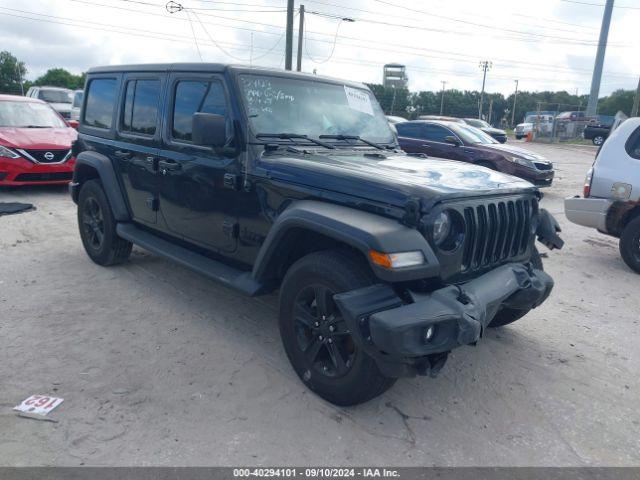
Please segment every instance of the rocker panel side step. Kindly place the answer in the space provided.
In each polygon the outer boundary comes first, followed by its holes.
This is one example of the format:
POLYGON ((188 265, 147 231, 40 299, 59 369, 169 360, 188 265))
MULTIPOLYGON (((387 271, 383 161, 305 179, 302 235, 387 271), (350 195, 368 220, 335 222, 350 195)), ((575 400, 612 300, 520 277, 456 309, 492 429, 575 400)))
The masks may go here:
POLYGON ((175 262, 203 275, 251 296, 263 294, 267 291, 264 285, 253 278, 251 273, 234 268, 223 263, 194 252, 158 237, 130 223, 118 223, 116 231, 119 236, 153 253, 175 262))

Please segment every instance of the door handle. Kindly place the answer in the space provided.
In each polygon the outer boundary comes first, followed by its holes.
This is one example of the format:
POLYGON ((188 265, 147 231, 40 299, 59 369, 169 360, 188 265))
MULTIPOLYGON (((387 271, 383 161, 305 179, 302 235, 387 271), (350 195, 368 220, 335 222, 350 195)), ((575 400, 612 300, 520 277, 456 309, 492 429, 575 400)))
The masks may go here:
POLYGON ((427 144, 422 144, 421 147, 426 148, 430 148, 431 146, 427 144))
POLYGON ((114 153, 115 156, 120 159, 130 159, 132 155, 133 154, 129 151, 123 150, 116 150, 114 153))
POLYGON ((179 170, 183 167, 182 166, 179 162, 166 160, 162 160, 158 162, 159 169, 162 174, 165 175, 170 171, 175 171, 179 170))

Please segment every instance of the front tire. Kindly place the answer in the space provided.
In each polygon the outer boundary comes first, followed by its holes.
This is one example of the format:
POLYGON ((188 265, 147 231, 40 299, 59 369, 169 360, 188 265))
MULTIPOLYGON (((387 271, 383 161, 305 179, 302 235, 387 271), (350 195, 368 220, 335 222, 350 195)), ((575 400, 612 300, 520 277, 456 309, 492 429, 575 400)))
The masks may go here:
POLYGON ((335 405, 348 406, 365 402, 381 394, 393 385, 396 379, 387 378, 382 375, 374 360, 356 345, 342 316, 333 299, 334 294, 367 286, 373 284, 373 277, 364 264, 353 258, 355 254, 334 250, 310 253, 289 268, 281 287, 280 300, 280 333, 286 353, 296 373, 309 388, 321 397, 335 405))
POLYGON ((640 273, 640 215, 628 223, 625 227, 620 238, 619 247, 621 255, 625 263, 633 270, 637 273, 640 273))
POLYGON ((116 221, 113 215, 105 193, 100 182, 96 180, 89 180, 82 185, 78 200, 77 216, 81 239, 88 256, 96 263, 103 266, 115 265, 127 260, 132 250, 132 243, 117 236, 116 231, 116 221))
MULTIPOLYGON (((502 310, 498 311, 492 320, 488 325, 488 327, 493 328, 501 327, 507 325, 516 321, 528 314, 530 310, 524 310, 508 308, 503 308, 502 310)), ((530 260, 536 270, 544 270, 542 260, 539 252, 535 246, 530 260)))

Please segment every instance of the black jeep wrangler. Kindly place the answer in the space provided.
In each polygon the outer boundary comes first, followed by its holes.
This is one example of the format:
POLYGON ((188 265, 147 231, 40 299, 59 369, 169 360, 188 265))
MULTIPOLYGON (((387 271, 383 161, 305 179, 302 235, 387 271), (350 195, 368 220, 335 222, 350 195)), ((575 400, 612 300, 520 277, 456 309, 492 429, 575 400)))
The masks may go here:
POLYGON ((361 84, 290 72, 213 64, 168 64, 94 68, 88 73, 78 141, 74 146, 77 161, 70 192, 78 207, 78 223, 83 244, 91 260, 103 266, 125 262, 135 244, 252 296, 280 290, 280 332, 287 355, 301 380, 326 400, 341 405, 358 404, 383 393, 398 377, 438 373, 452 348, 477 343, 486 328, 514 322, 548 298, 554 282, 544 271, 534 243, 536 234, 550 248, 562 246, 555 220, 538 206, 541 195, 529 182, 470 164, 403 154, 373 94, 361 84))

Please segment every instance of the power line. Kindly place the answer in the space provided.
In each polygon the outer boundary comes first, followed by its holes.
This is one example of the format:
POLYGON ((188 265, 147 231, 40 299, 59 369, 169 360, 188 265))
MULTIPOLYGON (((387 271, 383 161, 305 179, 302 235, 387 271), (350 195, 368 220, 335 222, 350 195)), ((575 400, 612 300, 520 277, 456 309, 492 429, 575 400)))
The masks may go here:
MULTIPOLYGON (((559 0, 568 3, 578 4, 592 6, 604 7, 605 5, 606 4, 597 3, 593 3, 575 0, 559 0)), ((615 5, 614 8, 640 10, 640 7, 624 6, 619 5, 615 5)))
MULTIPOLYGON (((383 12, 377 12, 365 9, 353 7, 350 7, 334 3, 318 0, 305 0, 309 3, 339 8, 352 11, 356 11, 391 18, 397 18, 402 19, 415 20, 415 18, 411 17, 383 12)), ((579 33, 574 30, 571 30, 554 27, 549 27, 548 25, 536 24, 532 24, 520 22, 515 22, 527 26, 562 31, 572 33, 579 33)), ((565 22, 559 22, 565 24, 584 29, 593 30, 592 28, 577 24, 573 24, 565 22)), ((480 16, 484 18, 493 18, 488 16, 478 15, 474 13, 474 17, 480 16)), ((427 14, 431 16, 431 13, 427 14)))
MULTIPOLYGON (((437 58, 476 63, 478 56, 434 49, 429 49, 408 45, 359 38, 342 35, 342 39, 366 42, 365 44, 341 41, 336 42, 341 45, 353 46, 363 49, 381 51, 404 54, 417 55, 415 52, 422 52, 429 53, 429 55, 418 55, 426 58, 437 58), (374 44, 401 48, 411 50, 408 52, 385 48, 374 48, 367 45, 374 44), (431 52, 439 54, 450 55, 446 57, 433 55, 431 52), (456 57, 468 58, 470 60, 462 60, 456 57)), ((560 67, 553 67, 545 63, 530 62, 505 58, 495 58, 498 66, 509 68, 518 68, 518 65, 532 66, 539 70, 568 73, 583 72, 591 73, 592 69, 580 68, 571 69, 560 67)), ((156 16, 167 19, 186 21, 186 19, 168 16, 156 13, 79 0, 70 0, 78 3, 114 9, 121 9, 146 15, 156 16)), ((256 33, 281 36, 283 34, 261 30, 256 30, 244 27, 203 21, 202 23, 219 27, 246 31, 256 33)), ((325 40, 309 37, 307 33, 323 36, 334 36, 320 32, 307 31, 304 36, 311 41, 326 43, 333 43, 336 39, 325 40)), ((608 72, 607 77, 634 78, 637 76, 620 72, 608 72)), ((270 26, 282 30, 281 26, 265 24, 259 24, 265 26, 270 26)))

